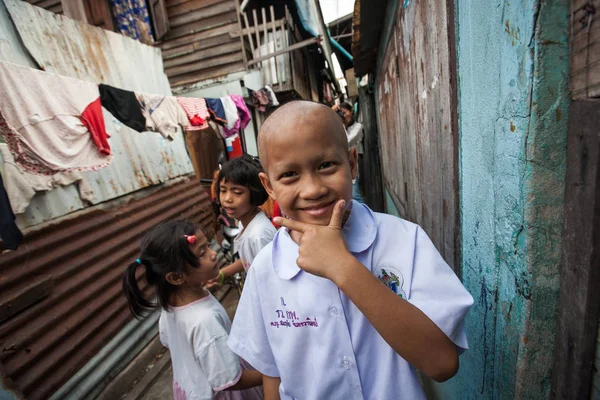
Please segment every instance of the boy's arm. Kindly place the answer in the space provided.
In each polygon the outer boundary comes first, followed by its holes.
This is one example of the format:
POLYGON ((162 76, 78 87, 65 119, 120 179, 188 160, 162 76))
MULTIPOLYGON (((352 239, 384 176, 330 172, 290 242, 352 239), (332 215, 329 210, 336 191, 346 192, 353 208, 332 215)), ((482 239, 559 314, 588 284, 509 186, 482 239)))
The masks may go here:
POLYGON ((279 387, 282 380, 278 377, 270 377, 264 374, 262 380, 263 384, 264 396, 264 400, 280 400, 279 387))
POLYGON ((395 352, 426 375, 438 382, 442 382, 454 376, 458 370, 458 355, 455 344, 419 309, 390 290, 382 283, 363 265, 356 258, 351 257, 333 281, 350 299, 364 315, 395 352))
POLYGON ((353 302, 395 352, 426 375, 437 381, 444 381, 455 375, 458 369, 458 356, 455 344, 420 310, 391 291, 381 282, 347 250, 341 231, 345 202, 340 200, 335 206, 329 226, 315 226, 281 218, 276 223, 301 233, 299 256, 297 260, 298 266, 307 272, 332 280, 353 302))

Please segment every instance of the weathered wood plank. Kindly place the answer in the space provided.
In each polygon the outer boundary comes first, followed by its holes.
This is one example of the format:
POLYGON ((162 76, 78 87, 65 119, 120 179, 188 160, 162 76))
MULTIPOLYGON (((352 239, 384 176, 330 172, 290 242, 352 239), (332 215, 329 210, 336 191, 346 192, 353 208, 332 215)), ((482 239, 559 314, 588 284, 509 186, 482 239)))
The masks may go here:
POLYGON ((200 21, 196 21, 173 29, 165 36, 165 41, 167 41, 196 33, 210 30, 225 25, 232 24, 237 25, 237 19, 235 11, 234 11, 212 17, 206 18, 200 21))
POLYGON ((191 54, 197 51, 206 49, 224 44, 230 43, 237 40, 226 34, 190 43, 189 45, 177 47, 172 49, 162 51, 163 60, 169 60, 174 58, 181 57, 186 55, 191 54))
POLYGON ((227 34, 232 38, 237 37, 237 24, 232 23, 232 24, 225 25, 220 27, 205 31, 196 33, 191 35, 184 36, 179 38, 170 40, 162 43, 159 46, 163 51, 172 49, 208 39, 214 37, 222 35, 227 34))
POLYGON ((234 38, 234 41, 229 43, 217 45, 206 49, 193 52, 184 56, 174 58, 164 61, 164 68, 167 69, 177 66, 187 64, 198 61, 206 60, 216 56, 223 55, 235 52, 241 52, 241 47, 238 40, 234 38))
POLYGON ((165 72, 169 78, 179 75, 185 74, 210 68, 217 66, 236 63, 241 61, 243 65, 243 58, 241 52, 236 52, 238 53, 229 54, 222 56, 216 57, 187 64, 165 69, 165 72))
POLYGON ((191 10, 178 16, 170 17, 170 24, 172 28, 175 28, 212 17, 236 10, 235 2, 231 1, 218 3, 212 6, 191 10))
POLYGON ((232 73, 242 71, 245 69, 242 61, 224 66, 219 66, 199 71, 190 72, 190 73, 174 77, 170 77, 169 80, 172 87, 183 86, 210 79, 226 75, 232 73))
POLYGON ((170 18, 176 17, 189 12, 192 11, 224 2, 231 2, 234 0, 188 0, 176 4, 172 4, 167 0, 167 6, 168 14, 170 18))
POLYGON ((600 312, 600 220, 600 101, 583 99, 571 103, 569 111, 569 124, 567 140, 567 169, 564 214, 564 229, 560 281, 560 298, 556 339, 556 348, 552 379, 552 399, 589 399, 592 385, 593 365, 600 312))

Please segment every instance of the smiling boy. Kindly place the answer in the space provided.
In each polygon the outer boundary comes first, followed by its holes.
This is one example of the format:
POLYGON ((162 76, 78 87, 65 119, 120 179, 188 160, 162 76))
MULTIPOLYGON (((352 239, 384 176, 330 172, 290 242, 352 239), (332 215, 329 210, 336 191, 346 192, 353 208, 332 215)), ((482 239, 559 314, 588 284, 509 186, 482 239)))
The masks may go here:
POLYGON ((356 175, 356 149, 348 151, 345 131, 339 117, 329 108, 315 103, 300 101, 283 105, 264 122, 259 135, 259 151, 264 170, 260 178, 268 193, 276 200, 287 217, 276 222, 283 226, 270 244, 258 254, 249 273, 229 339, 229 347, 264 375, 265 399, 425 399, 415 368, 436 381, 446 381, 458 371, 458 353, 468 348, 463 319, 474 301, 454 273, 443 260, 425 233, 416 225, 392 216, 372 212, 368 207, 351 201, 352 180, 356 175))

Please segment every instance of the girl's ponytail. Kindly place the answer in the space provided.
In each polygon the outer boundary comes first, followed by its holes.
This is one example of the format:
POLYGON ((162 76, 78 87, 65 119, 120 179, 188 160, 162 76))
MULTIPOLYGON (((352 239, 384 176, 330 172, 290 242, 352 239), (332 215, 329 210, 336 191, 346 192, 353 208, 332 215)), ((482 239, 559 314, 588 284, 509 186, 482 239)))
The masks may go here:
MULTIPOLYGON (((136 277, 136 270, 141 265, 147 266, 139 259, 132 263, 128 266, 123 277, 123 292, 128 302, 129 307, 132 313, 137 319, 141 319, 145 313, 154 310, 157 306, 157 305, 147 300, 140 289, 136 277)), ((146 273, 149 273, 148 268, 146 268, 146 273)))

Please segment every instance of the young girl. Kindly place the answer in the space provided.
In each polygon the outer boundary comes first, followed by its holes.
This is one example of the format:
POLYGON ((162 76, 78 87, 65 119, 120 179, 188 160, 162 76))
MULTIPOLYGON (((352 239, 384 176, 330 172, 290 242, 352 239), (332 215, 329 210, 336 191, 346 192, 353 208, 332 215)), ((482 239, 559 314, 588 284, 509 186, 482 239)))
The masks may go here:
POLYGON ((262 390, 258 387, 262 380, 261 374, 251 368, 228 348, 227 343, 231 323, 223 307, 203 286, 219 274, 216 254, 208 245, 207 237, 193 223, 182 221, 169 221, 156 226, 142 240, 140 258, 128 266, 123 279, 123 290, 134 317, 139 318, 146 312, 162 307, 159 323, 160 341, 170 350, 173 370, 174 400, 227 399, 262 399, 262 390), (144 267, 148 284, 156 289, 158 304, 152 303, 145 298, 136 280, 136 272, 139 267, 144 267))
POLYGON ((239 253, 240 259, 221 270, 219 277, 216 281, 222 283, 226 277, 230 277, 239 272, 248 270, 256 256, 274 237, 276 230, 269 219, 259 208, 269 198, 260 181, 259 173, 263 171, 259 161, 248 155, 244 155, 226 163, 221 170, 217 178, 216 191, 221 208, 225 210, 227 215, 240 221, 243 229, 239 235, 234 239, 234 247, 239 253))

